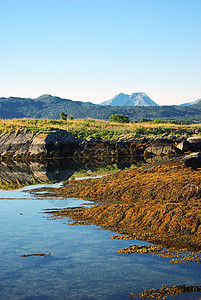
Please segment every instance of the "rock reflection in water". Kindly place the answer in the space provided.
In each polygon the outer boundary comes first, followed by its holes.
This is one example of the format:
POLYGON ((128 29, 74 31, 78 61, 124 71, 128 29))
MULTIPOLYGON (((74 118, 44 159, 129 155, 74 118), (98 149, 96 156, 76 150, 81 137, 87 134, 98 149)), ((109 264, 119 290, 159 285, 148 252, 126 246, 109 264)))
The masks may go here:
MULTIPOLYGON (((129 162, 129 159, 124 161, 115 161, 111 160, 110 162, 102 160, 97 158, 92 161, 88 161, 76 160, 72 158, 67 158, 60 160, 58 159, 54 160, 52 159, 40 161, 41 160, 25 161, 27 162, 19 161, 14 161, 10 160, 5 162, 0 162, 0 189, 5 190, 9 190, 18 189, 28 185, 47 182, 59 182, 67 180, 76 172, 82 170, 88 171, 92 173, 99 168, 103 168, 109 164, 115 163, 119 169, 123 169, 132 165, 132 162, 129 162)), ((143 158, 140 159, 138 163, 143 161, 143 158)))
POLYGON ((57 182, 61 181, 66 180, 71 177, 74 172, 75 172, 75 168, 71 160, 67 160, 63 161, 50 161, 40 162, 36 161, 26 162, 17 161, 17 162, 12 161, 6 162, 2 162, 0 165, 0 189, 6 190, 17 189, 29 185, 46 182, 57 182))

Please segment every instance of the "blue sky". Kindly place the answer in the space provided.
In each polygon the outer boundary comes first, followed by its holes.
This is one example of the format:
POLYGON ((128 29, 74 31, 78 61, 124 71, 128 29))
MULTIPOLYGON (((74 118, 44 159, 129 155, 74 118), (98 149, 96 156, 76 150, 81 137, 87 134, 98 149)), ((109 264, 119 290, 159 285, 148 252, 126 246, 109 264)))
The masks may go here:
POLYGON ((0 0, 0 97, 14 96, 36 98, 43 94, 57 95, 63 98, 99 103, 109 99, 121 92, 129 94, 140 91, 144 92, 152 99, 161 105, 178 104, 195 100, 201 97, 201 0, 5 0, 0 0))

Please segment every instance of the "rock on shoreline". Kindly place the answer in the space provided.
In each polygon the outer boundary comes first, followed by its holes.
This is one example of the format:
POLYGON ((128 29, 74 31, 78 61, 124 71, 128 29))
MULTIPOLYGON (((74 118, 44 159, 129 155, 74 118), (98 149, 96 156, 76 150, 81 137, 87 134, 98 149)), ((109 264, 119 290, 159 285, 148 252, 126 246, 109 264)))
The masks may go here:
POLYGON ((67 156, 72 155, 72 146, 76 141, 75 137, 71 133, 64 130, 55 130, 50 133, 39 133, 32 137, 32 133, 28 130, 27 132, 23 131, 7 133, 0 136, 0 156, 3 157, 15 158, 34 157, 38 158, 41 157, 67 156))
POLYGON ((68 157, 72 157, 76 160, 84 163, 96 161, 103 162, 109 164, 118 162, 134 164, 142 161, 153 162, 160 161, 185 154, 201 150, 201 136, 193 137, 187 139, 184 137, 177 138, 173 136, 157 138, 152 137, 136 139, 123 137, 118 139, 104 140, 96 140, 93 138, 88 138, 83 141, 76 139, 71 132, 58 129, 48 133, 37 133, 34 137, 30 131, 23 131, 7 133, 0 136, 0 159, 7 158, 21 159, 28 158, 51 158, 58 157, 63 158, 68 157))

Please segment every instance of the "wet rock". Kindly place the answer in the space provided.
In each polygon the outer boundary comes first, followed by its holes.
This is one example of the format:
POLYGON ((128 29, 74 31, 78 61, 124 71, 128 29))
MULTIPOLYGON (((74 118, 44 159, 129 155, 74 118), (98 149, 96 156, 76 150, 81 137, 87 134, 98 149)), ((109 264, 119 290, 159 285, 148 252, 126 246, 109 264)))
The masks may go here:
POLYGON ((98 163, 100 168, 104 164, 122 163, 132 164, 139 160, 142 161, 143 159, 142 153, 143 155, 144 150, 147 146, 148 140, 143 138, 141 141, 130 138, 129 139, 122 137, 123 138, 108 140, 98 140, 92 141, 86 140, 79 144, 74 152, 73 157, 76 161, 79 161, 86 164, 87 161, 96 162, 96 166, 98 163))

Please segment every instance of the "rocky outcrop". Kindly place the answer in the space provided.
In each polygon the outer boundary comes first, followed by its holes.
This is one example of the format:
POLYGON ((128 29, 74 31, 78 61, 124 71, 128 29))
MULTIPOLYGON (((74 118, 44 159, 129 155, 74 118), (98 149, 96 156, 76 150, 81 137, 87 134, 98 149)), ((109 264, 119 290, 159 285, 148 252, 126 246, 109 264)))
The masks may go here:
POLYGON ((48 133, 40 133, 36 135, 31 143, 29 151, 31 156, 40 155, 40 154, 45 155, 58 155, 63 156, 72 154, 72 149, 71 145, 76 141, 75 137, 71 133, 64 130, 56 130, 51 133, 47 134, 48 133))
POLYGON ((181 142, 181 139, 177 141, 173 138, 162 137, 164 138, 143 138, 139 139, 131 138, 122 138, 110 140, 100 141, 92 139, 87 139, 80 143, 73 155, 74 159, 85 162, 94 160, 102 162, 104 161, 108 161, 108 163, 119 163, 119 162, 131 164, 141 163, 145 161, 152 160, 154 157, 156 161, 161 160, 185 153, 181 149, 177 148, 177 142, 181 142))
POLYGON ((121 167, 119 164, 128 164, 128 165, 145 162, 152 162, 163 161, 167 159, 188 153, 196 152, 201 150, 201 136, 193 137, 189 138, 183 137, 176 138, 176 136, 163 136, 160 138, 149 137, 140 139, 123 137, 118 139, 104 140, 97 140, 91 137, 83 141, 80 141, 74 137, 71 133, 64 130, 54 130, 49 133, 39 133, 34 136, 33 137, 31 132, 27 132, 21 131, 17 133, 13 132, 0 136, 0 159, 7 158, 23 159, 26 158, 53 158, 57 157, 62 158, 69 157, 73 157, 76 162, 87 163, 101 167, 110 164, 117 163, 121 167))
POLYGON ((17 133, 13 132, 5 134, 0 137, 0 156, 3 157, 15 158, 32 157, 55 157, 71 156, 73 149, 73 144, 77 142, 75 138, 71 133, 64 130, 54 130, 50 133, 39 133, 32 137, 32 133, 30 132, 21 131, 17 133))
POLYGON ((86 164, 86 163, 90 162, 91 165, 92 161, 101 167, 106 163, 109 164, 118 163, 118 165, 123 164, 128 164, 128 165, 137 163, 143 161, 143 153, 146 148, 150 143, 150 139, 141 139, 137 140, 133 139, 119 138, 120 139, 104 140, 99 140, 89 139, 85 140, 78 145, 74 152, 73 157, 76 161, 79 161, 86 164))
POLYGON ((176 148, 182 151, 182 152, 186 152, 190 150, 190 143, 187 141, 185 140, 183 141, 179 143, 178 143, 176 147, 178 147, 176 148))
POLYGON ((137 139, 135 138, 123 138, 108 140, 96 140, 93 138, 89 138, 85 140, 78 144, 74 152, 73 157, 75 160, 86 164, 87 162, 90 166, 94 162, 101 167, 105 164, 117 163, 120 168, 122 164, 126 164, 129 166, 133 164, 141 163, 145 162, 151 163, 155 163, 165 161, 173 157, 183 156, 190 153, 201 150, 201 137, 192 138, 186 139, 186 137, 164 136, 160 138, 153 138, 155 137, 137 139))

